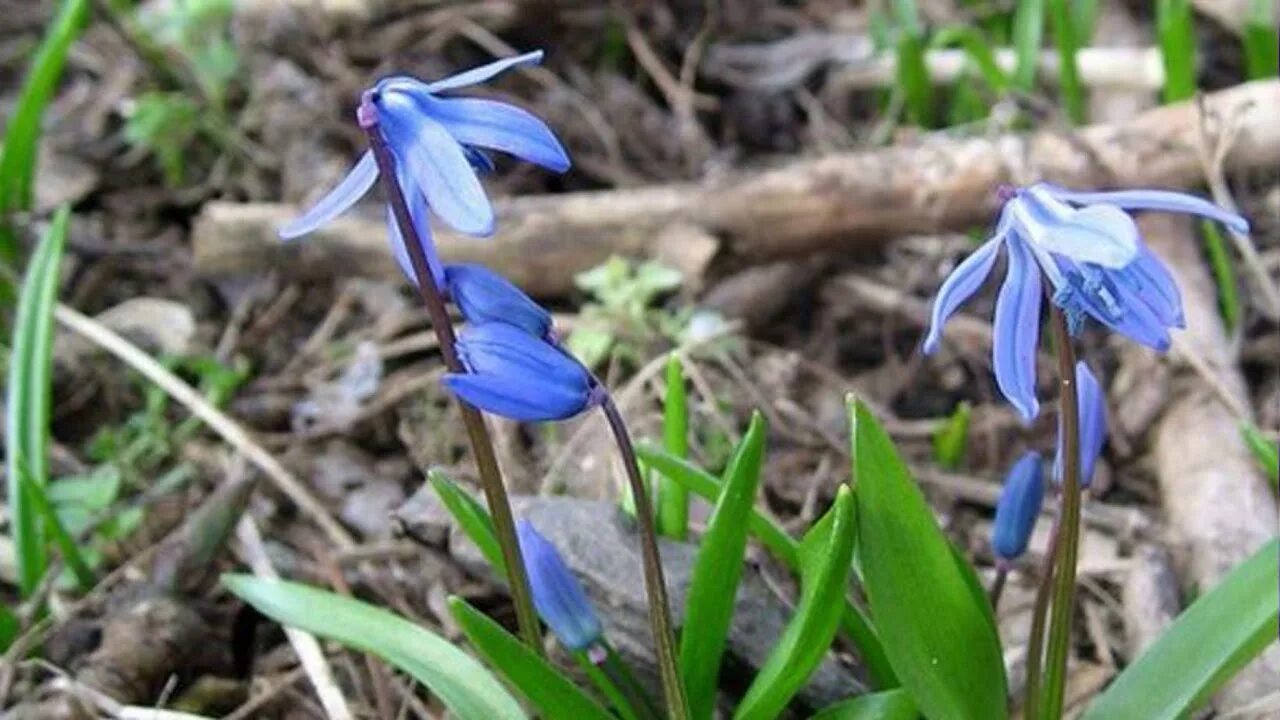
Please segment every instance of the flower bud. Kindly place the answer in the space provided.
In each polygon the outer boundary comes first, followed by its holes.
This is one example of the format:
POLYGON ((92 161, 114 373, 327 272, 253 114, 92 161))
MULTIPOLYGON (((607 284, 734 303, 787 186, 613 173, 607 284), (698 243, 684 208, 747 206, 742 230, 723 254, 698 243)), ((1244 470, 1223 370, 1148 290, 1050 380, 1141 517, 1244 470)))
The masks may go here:
POLYGON ((1013 466, 1007 476, 996 507, 991 543, 995 556, 1002 561, 1010 561, 1022 555, 1026 549, 1043 501, 1044 487, 1040 454, 1028 451, 1013 466))
POLYGON ((465 327, 457 344, 458 353, 468 372, 446 374, 443 379, 444 385, 463 401, 483 411, 518 421, 542 421, 566 419, 600 403, 602 395, 592 377, 582 364, 559 348, 527 333, 516 326, 500 322, 489 322, 465 327))
POLYGON ((553 544, 540 534, 528 520, 522 519, 517 522, 517 535, 535 607, 540 617, 551 629, 561 644, 569 650, 582 650, 598 642, 602 636, 601 624, 577 579, 569 569, 553 544))
MULTIPOLYGON (((1093 472, 1107 437, 1107 417, 1104 394, 1097 380, 1085 362, 1079 361, 1076 367, 1076 388, 1079 418, 1080 484, 1082 489, 1090 486, 1093 472)), ((1054 466, 1054 480, 1061 484, 1063 477, 1063 449, 1062 424, 1059 418, 1057 453, 1054 466)))
POLYGON ((551 330, 552 320, 549 313, 503 276, 480 265, 472 264, 446 265, 444 270, 445 288, 451 301, 455 304, 468 323, 477 324, 492 322, 500 322, 513 325, 538 338, 545 338, 551 330))

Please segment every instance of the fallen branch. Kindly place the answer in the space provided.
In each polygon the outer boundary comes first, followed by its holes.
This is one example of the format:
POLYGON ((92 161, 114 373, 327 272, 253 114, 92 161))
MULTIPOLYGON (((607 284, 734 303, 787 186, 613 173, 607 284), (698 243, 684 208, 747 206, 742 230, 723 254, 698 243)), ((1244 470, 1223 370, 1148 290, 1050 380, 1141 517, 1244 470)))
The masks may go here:
MULTIPOLYGON (((830 155, 699 183, 506 199, 495 202, 499 231, 491 240, 464 239, 441 228, 437 231, 442 254, 447 260, 485 263, 540 297, 572 292, 574 275, 616 254, 662 258, 694 277, 717 250, 726 262, 749 264, 816 252, 861 250, 898 235, 962 230, 990 219, 998 185, 1046 178, 1082 188, 1103 185, 1185 187, 1202 182, 1198 104, 1190 102, 1150 110, 1123 122, 1086 127, 1073 134, 1057 130, 979 138, 935 133, 912 145, 830 155)), ((382 222, 352 213, 297 243, 284 244, 275 236, 276 228, 300 210, 289 205, 209 203, 197 220, 192 235, 195 268, 206 275, 241 275, 273 269, 295 277, 331 277, 358 274, 397 278, 382 222)), ((1253 82, 1204 97, 1204 107, 1215 116, 1237 118, 1237 140, 1223 160, 1226 171, 1272 166, 1280 151, 1280 123, 1274 122, 1273 108, 1280 106, 1280 80, 1253 82)))

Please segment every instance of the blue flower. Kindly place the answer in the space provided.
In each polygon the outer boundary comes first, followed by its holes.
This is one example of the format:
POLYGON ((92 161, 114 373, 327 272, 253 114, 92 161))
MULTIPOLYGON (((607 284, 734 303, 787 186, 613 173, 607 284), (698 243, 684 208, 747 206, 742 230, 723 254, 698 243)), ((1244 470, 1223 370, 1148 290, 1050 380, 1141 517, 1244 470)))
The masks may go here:
POLYGON ((549 313, 503 276, 478 264, 459 264, 444 266, 444 288, 449 298, 457 307, 468 323, 479 324, 490 322, 501 322, 516 326, 535 337, 545 339, 549 337, 552 329, 552 319, 549 313))
MULTIPOLYGON (((428 225, 428 209, 459 233, 488 237, 494 230, 494 214, 476 173, 493 167, 484 149, 501 151, 561 173, 570 167, 569 157, 555 136, 541 120, 514 105, 486 99, 441 97, 440 93, 484 82, 512 67, 541 62, 541 50, 484 65, 428 84, 404 75, 385 78, 365 93, 360 112, 362 122, 377 123, 395 159, 399 182, 434 272, 440 271, 428 225)), ((280 229, 280 237, 288 239, 309 233, 347 210, 371 188, 378 176, 378 167, 370 150, 366 152, 340 184, 305 213, 280 229)), ((388 223, 396 260, 410 280, 416 277, 388 208, 388 223)))
POLYGON ((464 402, 490 413, 518 421, 542 421, 566 419, 600 403, 604 392, 583 365, 559 348, 529 334, 516 326, 501 322, 490 322, 477 325, 468 325, 461 334, 457 346, 459 355, 468 372, 445 374, 443 383, 464 402))
POLYGON ((954 269, 937 292, 923 349, 928 354, 937 350, 945 321, 984 284, 1003 246, 1007 256, 1007 272, 997 299, 994 322, 993 370, 1002 393, 1028 422, 1039 413, 1035 379, 1043 277, 1048 278, 1054 304, 1064 309, 1073 330, 1079 332, 1087 315, 1136 341, 1162 351, 1169 347, 1169 329, 1184 326, 1180 294, 1169 272, 1144 245, 1128 210, 1159 210, 1196 214, 1221 222, 1240 233, 1248 230, 1246 220, 1194 196, 1164 191, 1073 192, 1044 182, 1014 191, 1003 206, 994 235, 954 269))
MULTIPOLYGON (((1076 390, 1079 413, 1080 455, 1080 482, 1082 489, 1090 486, 1095 466, 1106 440, 1107 432, 1107 417, 1104 394, 1097 380, 1085 362, 1079 361, 1076 367, 1076 390)), ((1054 466, 1054 481, 1061 484, 1063 476, 1063 443, 1061 419, 1059 417, 1057 450, 1054 466)))
POLYGON ((1028 451, 1013 465, 1006 478, 996 506, 991 542, 994 554, 1001 560, 1010 561, 1022 555, 1025 551, 1041 508, 1044 494, 1044 486, 1040 454, 1028 451))
POLYGON ((528 520, 522 519, 517 522, 517 535, 535 607, 543 621, 549 626, 561 644, 569 650, 583 650, 600 641, 603 631, 599 620, 578 581, 567 566, 552 543, 542 536, 528 520))

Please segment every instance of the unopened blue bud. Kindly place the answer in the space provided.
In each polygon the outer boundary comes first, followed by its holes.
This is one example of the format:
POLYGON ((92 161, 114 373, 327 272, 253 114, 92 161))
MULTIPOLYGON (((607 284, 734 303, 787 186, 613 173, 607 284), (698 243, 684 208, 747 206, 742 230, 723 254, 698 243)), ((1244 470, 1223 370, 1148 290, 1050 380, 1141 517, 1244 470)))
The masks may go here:
POLYGON ((1044 492, 1044 485, 1040 454, 1028 451, 1013 466, 1007 476, 997 504, 991 542, 993 551, 997 558, 1004 561, 1014 560, 1025 552, 1041 508, 1044 492))
POLYGON ((486 412, 519 421, 542 421, 566 419, 600 403, 602 391, 582 364, 559 348, 512 325, 498 321, 466 326, 461 334, 457 347, 459 355, 468 372, 446 374, 443 383, 462 400, 486 412))
POLYGON ((483 266, 475 264, 446 265, 444 272, 446 288, 449 296, 468 323, 477 324, 499 322, 513 325, 538 338, 546 338, 552 329, 552 319, 549 313, 503 276, 483 266))
POLYGON ((520 519, 517 524, 517 533, 535 607, 540 617, 551 629, 561 644, 569 650, 583 650, 599 641, 602 636, 601 624, 577 579, 572 573, 552 543, 539 533, 527 519, 520 519))

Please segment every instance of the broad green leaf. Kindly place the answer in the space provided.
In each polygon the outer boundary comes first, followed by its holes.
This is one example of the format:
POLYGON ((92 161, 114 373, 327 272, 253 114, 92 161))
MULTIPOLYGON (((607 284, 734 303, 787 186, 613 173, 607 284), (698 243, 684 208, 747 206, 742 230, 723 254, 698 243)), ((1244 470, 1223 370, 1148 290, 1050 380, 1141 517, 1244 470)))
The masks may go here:
POLYGON ((801 689, 827 652, 834 637, 843 609, 842 604, 851 568, 856 536, 854 498, 848 487, 841 485, 831 510, 808 531, 801 544, 801 596, 792 619, 747 691, 734 715, 735 720, 772 720, 778 717, 797 691, 801 689))
POLYGON ((1280 558, 1280 539, 1273 539, 1224 578, 1219 584, 1184 611, 1150 648, 1115 679, 1105 692, 1090 705, 1083 716, 1084 720, 1110 720, 1114 718, 1142 718, 1146 720, 1171 720, 1188 717, 1241 668, 1275 641, 1278 631, 1277 614, 1280 598, 1276 580, 1276 568, 1280 558))
POLYGON ((1264 437, 1259 429, 1250 423, 1243 423, 1242 428, 1242 433, 1250 449, 1268 477, 1269 482, 1276 488, 1280 488, 1280 450, 1275 443, 1264 437))
POLYGON ((952 414, 934 433, 933 442, 935 459, 941 467, 950 470, 956 470, 963 461, 966 453, 971 411, 969 403, 961 402, 952 414))
POLYGON ((1045 23, 1045 0, 1024 0, 1016 5, 1013 32, 1016 60, 1012 81, 1015 87, 1025 92, 1034 88, 1037 74, 1045 23))
POLYGON ((987 601, 974 593, 973 586, 887 434, 862 402, 854 402, 850 407, 859 553, 865 590, 885 651, 900 681, 927 718, 991 720, 1006 717, 1006 683, 1001 648, 987 601))
POLYGON ((1235 328, 1241 317, 1241 305, 1238 293, 1235 271, 1223 236, 1216 223, 1206 220, 1200 224, 1206 241, 1206 249, 1217 287, 1220 311, 1229 332, 1235 328))
POLYGON ((505 564, 491 517, 486 508, 456 484, 437 470, 430 470, 428 477, 434 491, 468 538, 475 544, 498 577, 506 578, 505 564))
MULTIPOLYGON (((688 457, 688 406, 684 375, 679 355, 673 352, 668 358, 666 369, 666 390, 664 400, 663 438, 666 451, 677 457, 688 457)), ((664 477, 658 484, 657 516, 658 532, 665 536, 682 541, 686 539, 688 522, 688 490, 675 481, 664 477)))
POLYGON ((450 612, 468 639, 484 659, 545 718, 571 718, 575 720, 613 720, 612 716, 596 701, 581 690, 557 669, 492 620, 460 598, 451 596, 448 601, 450 612))
POLYGON ((812 717, 811 720, 916 720, 918 712, 906 691, 902 689, 894 689, 871 694, 857 696, 828 707, 812 717))
POLYGON ((32 207, 35 170, 42 115, 58 84, 69 49, 86 21, 90 4, 88 0, 63 0, 34 58, 12 114, 8 117, 3 146, 0 150, 0 215, 32 207))
POLYGON ((518 703, 495 677, 472 657, 443 638, 408 620, 364 602, 299 583, 235 574, 223 575, 222 582, 234 594, 271 619, 339 643, 347 647, 375 655, 421 682, 455 715, 462 720, 523 720, 526 716, 518 703))
POLYGON ((679 649, 679 665, 692 720, 710 719, 713 715, 723 652, 734 613, 734 601, 743 570, 749 518, 752 513, 759 481, 765 436, 765 424, 762 416, 756 412, 725 472, 725 480, 697 553, 691 576, 679 649))
MULTIPOLYGON (((850 636, 877 687, 894 687, 899 684, 875 630, 862 610, 845 598, 842 627, 850 636)), ((674 457, 654 447, 642 445, 636 448, 638 455, 644 463, 680 483, 692 492, 713 503, 719 496, 721 485, 717 478, 683 459, 674 457)), ((799 543, 771 519, 753 509, 748 522, 750 533, 793 573, 800 573, 799 543)))
POLYGON ((6 412, 6 452, 10 522, 16 557, 20 590, 24 597, 34 591, 47 567, 46 535, 37 510, 28 501, 29 495, 23 491, 21 478, 28 473, 30 481, 41 488, 48 484, 48 452, 51 412, 52 345, 54 330, 53 310, 56 304, 60 265, 69 223, 69 209, 64 205, 55 215, 50 226, 32 256, 25 276, 15 319, 9 364, 6 412))
POLYGON ((1157 0, 1156 5, 1156 20, 1157 32, 1165 76, 1163 91, 1163 101, 1167 103, 1181 101, 1192 97, 1197 89, 1195 69, 1196 59, 1196 46, 1191 7, 1189 0, 1157 0))

